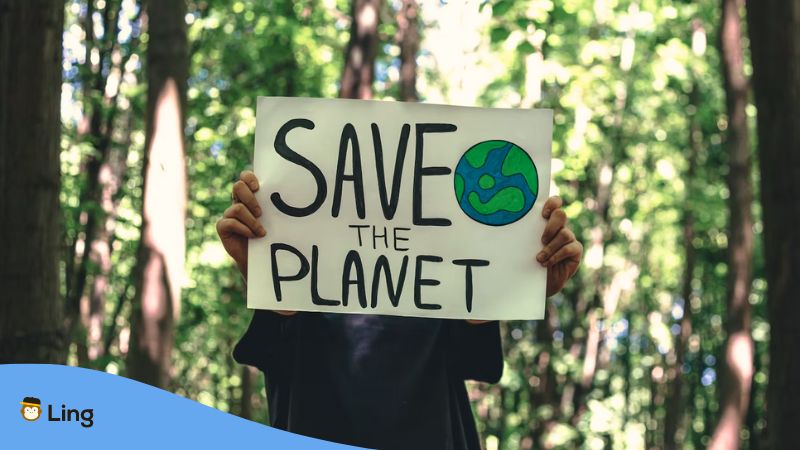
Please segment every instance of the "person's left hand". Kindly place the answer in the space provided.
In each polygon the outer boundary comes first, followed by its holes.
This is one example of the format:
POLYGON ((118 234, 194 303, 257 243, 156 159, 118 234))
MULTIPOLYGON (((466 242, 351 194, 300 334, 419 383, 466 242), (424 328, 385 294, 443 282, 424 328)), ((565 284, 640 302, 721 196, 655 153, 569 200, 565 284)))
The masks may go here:
MULTIPOLYGON (((563 202, 560 197, 555 196, 549 198, 543 206, 542 215, 547 221, 542 237, 544 247, 536 257, 540 264, 547 268, 547 279, 546 296, 549 297, 559 292, 565 284, 577 271, 582 257, 583 247, 574 234, 567 226, 567 216, 561 208, 563 202)), ((468 323, 475 325, 487 323, 492 321, 467 319, 468 323)))
POLYGON ((547 279, 546 296, 551 296, 559 292, 570 278, 576 273, 581 261, 583 247, 574 234, 567 226, 567 216, 561 208, 563 202, 560 197, 553 196, 549 198, 545 203, 541 214, 547 221, 542 237, 543 248, 536 256, 536 260, 543 266, 547 268, 547 279))

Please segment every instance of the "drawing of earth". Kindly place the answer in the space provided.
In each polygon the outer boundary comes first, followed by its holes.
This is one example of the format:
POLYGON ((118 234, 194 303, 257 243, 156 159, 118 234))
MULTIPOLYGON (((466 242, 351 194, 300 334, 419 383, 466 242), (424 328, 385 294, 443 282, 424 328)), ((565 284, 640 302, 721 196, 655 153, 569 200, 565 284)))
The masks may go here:
POLYGON ((504 140, 491 140, 481 142, 473 146, 464 153, 456 166, 454 178, 454 189, 459 206, 472 219, 483 224, 494 226, 504 226, 519 220, 530 211, 538 195, 538 175, 536 167, 527 152, 515 144, 504 140))

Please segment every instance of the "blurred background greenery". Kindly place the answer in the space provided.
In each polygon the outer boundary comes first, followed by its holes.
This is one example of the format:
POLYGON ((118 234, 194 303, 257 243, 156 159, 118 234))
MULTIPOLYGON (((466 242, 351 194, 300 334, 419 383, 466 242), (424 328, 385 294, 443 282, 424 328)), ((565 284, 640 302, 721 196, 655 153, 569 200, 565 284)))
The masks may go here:
POLYGON ((493 107, 554 109, 552 192, 563 197, 570 222, 586 251, 577 277, 548 303, 546 320, 501 323, 507 363, 498 385, 470 383, 469 392, 485 447, 490 450, 545 448, 703 448, 709 446, 727 405, 735 402, 731 445, 759 449, 765 431, 770 327, 768 322, 760 202, 751 198, 759 177, 748 161, 755 148, 755 110, 745 85, 752 72, 743 5, 735 1, 685 0, 352 0, 211 0, 167 1, 181 25, 155 32, 155 13, 136 0, 67 0, 65 6, 60 112, 61 232, 60 296, 68 303, 67 363, 143 379, 218 409, 265 423, 267 395, 261 375, 232 361, 231 350, 249 322, 244 283, 216 237, 215 224, 230 201, 230 188, 241 170, 251 167, 256 96, 355 97, 493 107), (170 268, 181 289, 166 290, 176 306, 161 331, 169 350, 157 364, 164 378, 135 376, 131 355, 143 299, 142 238, 149 127, 148 66, 162 64, 147 51, 185 45, 187 80, 177 82, 186 102, 182 111, 187 186, 184 265, 170 268), (736 333, 743 339, 730 364, 725 364, 726 346, 736 333), (741 391, 724 391, 720 382, 738 372, 741 391), (724 24, 733 35, 722 53, 724 24), (737 269, 730 247, 744 252, 737 269))

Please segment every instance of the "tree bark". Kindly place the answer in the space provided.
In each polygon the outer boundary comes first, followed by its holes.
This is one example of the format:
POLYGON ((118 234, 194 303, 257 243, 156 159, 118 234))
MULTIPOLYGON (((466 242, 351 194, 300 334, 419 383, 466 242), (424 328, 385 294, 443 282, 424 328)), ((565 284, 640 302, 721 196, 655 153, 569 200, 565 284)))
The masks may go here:
POLYGON ((253 387, 256 376, 253 372, 253 367, 244 365, 241 368, 241 389, 242 389, 239 407, 239 416, 245 419, 252 420, 253 416, 253 395, 254 391, 253 387))
POLYGON ((352 18, 349 42, 347 48, 344 68, 341 83, 340 98, 365 99, 371 99, 373 95, 372 85, 374 78, 374 70, 379 41, 377 32, 382 2, 381 0, 352 0, 352 18))
POLYGON ((748 97, 748 82, 744 74, 744 59, 741 43, 741 21, 739 11, 743 3, 737 0, 722 0, 722 21, 720 29, 720 43, 728 119, 726 142, 729 161, 729 171, 727 181, 730 194, 729 199, 728 267, 726 339, 720 377, 721 396, 720 401, 720 418, 709 445, 710 449, 735 449, 739 447, 739 434, 746 414, 753 372, 753 342, 751 336, 751 310, 749 300, 751 281, 753 244, 752 217, 751 153, 746 112, 748 97))
POLYGON ((668 377, 669 381, 666 412, 664 421, 665 441, 665 449, 669 450, 678 449, 681 441, 677 436, 681 426, 681 419, 684 415, 683 375, 682 371, 685 361, 686 350, 692 331, 692 309, 691 305, 692 285, 696 263, 696 254, 693 242, 695 234, 695 219, 692 199, 697 194, 693 188, 695 184, 698 153, 702 144, 702 134, 696 115, 696 111, 699 104, 698 84, 695 80, 689 96, 689 105, 694 107, 690 117, 688 168, 685 179, 687 188, 686 199, 684 203, 683 220, 683 237, 685 260, 681 294, 683 299, 683 314, 679 322, 680 330, 676 339, 674 353, 675 361, 668 370, 668 377))
POLYGON ((59 293, 60 213, 59 202, 60 180, 60 113, 62 32, 64 20, 64 3, 59 1, 33 0, 0 0, 0 218, 0 293, 0 363, 65 363, 66 341, 63 326, 63 308, 59 293))
POLYGON ((800 170, 800 66, 800 0, 747 0, 747 12, 753 68, 753 81, 758 117, 758 132, 765 263, 765 270, 768 285, 767 298, 770 327, 770 363, 767 396, 767 448, 790 448, 795 446, 797 429, 800 419, 800 362, 797 356, 797 344, 800 340, 800 275, 800 170))
POLYGON ((185 23, 186 5, 183 0, 152 0, 147 3, 149 42, 147 54, 147 73, 148 87, 144 173, 144 187, 141 237, 134 276, 136 286, 131 323, 131 344, 128 356, 128 376, 164 389, 169 386, 175 319, 178 314, 180 302, 180 279, 182 275, 185 250, 185 238, 186 176, 184 162, 184 113, 188 68, 187 40, 185 23))
MULTIPOLYGON (((81 81, 83 88, 84 117, 78 127, 78 133, 81 139, 88 140, 95 150, 87 156, 83 169, 87 175, 80 196, 81 207, 74 222, 83 226, 83 233, 77 233, 71 244, 71 251, 67 256, 70 269, 67 274, 66 327, 71 341, 75 341, 79 347, 85 347, 84 333, 75 333, 80 326, 80 303, 83 296, 89 276, 90 260, 94 260, 94 240, 101 229, 103 220, 99 213, 102 187, 100 180, 101 169, 107 162, 111 145, 115 111, 106 114, 103 107, 109 107, 112 101, 105 93, 108 74, 103 74, 102 66, 111 65, 111 50, 117 34, 119 13, 121 6, 106 4, 100 15, 103 30, 107 30, 100 42, 95 42, 95 34, 93 16, 95 11, 93 1, 88 1, 86 15, 82 21, 86 38, 84 43, 87 55, 97 48, 99 57, 96 65, 91 62, 91 58, 87 58, 81 71, 81 81), (83 250, 76 262, 79 241, 83 250)), ((116 94, 112 100, 116 102, 116 94)))
POLYGON ((419 100, 416 88, 417 70, 416 56, 419 50, 420 41, 418 20, 419 8, 416 0, 403 0, 401 8, 397 16, 398 30, 397 37, 397 41, 400 48, 400 67, 399 71, 400 85, 400 100, 404 101, 415 102, 419 100))
MULTIPOLYGON (((95 151, 87 155, 84 165, 86 176, 80 196, 82 204, 74 223, 83 225, 83 233, 76 233, 68 263, 73 270, 68 271, 67 322, 73 341, 78 347, 78 364, 86 367, 103 354, 103 326, 105 318, 108 275, 111 270, 111 252, 119 198, 118 193, 126 173, 127 149, 130 145, 130 126, 121 131, 128 141, 114 145, 114 137, 119 119, 120 86, 128 73, 125 68, 138 43, 138 35, 133 37, 126 45, 118 43, 119 25, 123 11, 120 2, 106 2, 100 13, 102 29, 107 30, 100 42, 94 43, 93 4, 90 0, 83 22, 86 52, 96 47, 99 57, 96 65, 88 57, 80 73, 83 92, 84 120, 78 127, 79 138, 90 143, 95 151), (75 262, 76 246, 80 240, 83 252, 75 262), (78 312, 82 322, 76 323, 78 312)), ((139 19, 135 17, 127 20, 134 24, 139 19)))

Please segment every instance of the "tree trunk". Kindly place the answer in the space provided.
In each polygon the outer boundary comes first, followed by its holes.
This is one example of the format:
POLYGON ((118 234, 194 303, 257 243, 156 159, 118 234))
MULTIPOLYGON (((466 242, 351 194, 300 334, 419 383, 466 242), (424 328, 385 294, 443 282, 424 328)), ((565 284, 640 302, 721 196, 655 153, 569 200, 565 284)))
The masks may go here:
POLYGON ((178 314, 180 302, 180 280, 182 276, 185 248, 185 235, 186 177, 184 164, 184 117, 188 64, 187 40, 185 23, 186 5, 183 0, 154 0, 147 3, 149 42, 147 54, 147 72, 148 88, 146 128, 146 157, 143 168, 144 184, 141 237, 134 276, 136 286, 131 323, 131 344, 128 356, 128 376, 164 389, 169 386, 175 319, 178 314))
POLYGON ((372 85, 374 77, 375 60, 377 55, 379 41, 377 31, 379 22, 382 0, 352 0, 352 17, 350 37, 346 52, 345 64, 341 81, 340 98, 371 99, 373 95, 372 85))
POLYGON ((77 344, 79 365, 88 366, 103 353, 102 332, 105 316, 108 275, 111 269, 111 246, 118 202, 117 193, 126 170, 127 146, 123 142, 118 151, 114 151, 114 136, 119 113, 120 86, 128 73, 125 68, 138 42, 138 36, 133 37, 126 45, 118 43, 120 21, 138 22, 138 18, 125 18, 121 2, 108 1, 98 12, 100 28, 105 31, 99 41, 95 40, 94 1, 89 1, 81 23, 85 34, 84 43, 87 55, 96 50, 98 57, 95 63, 87 57, 79 73, 82 89, 83 118, 77 128, 79 140, 90 144, 94 151, 88 154, 82 164, 86 179, 81 184, 80 207, 74 220, 76 228, 74 240, 68 245, 71 250, 67 256, 67 330, 73 343, 77 344), (127 46, 129 51, 122 51, 127 46))
POLYGON ((741 2, 737 0, 723 0, 720 33, 721 60, 725 84, 728 125, 726 140, 729 162, 728 184, 730 217, 729 222, 728 255, 727 315, 726 326, 727 336, 721 368, 720 381, 721 392, 719 421, 712 437, 709 449, 735 449, 739 447, 739 434, 746 414, 753 371, 753 342, 751 336, 751 312, 749 300, 751 282, 753 235, 751 168, 751 153, 746 112, 748 97, 748 82, 744 74, 744 59, 741 45, 740 14, 741 2))
POLYGON ((674 352, 675 360, 668 372, 669 380, 666 413, 664 421, 664 429, 665 449, 670 450, 679 448, 679 444, 682 440, 677 435, 681 427, 681 420, 684 416, 685 406, 683 391, 683 376, 682 369, 684 365, 687 346, 692 332, 692 309, 691 305, 692 289, 692 284, 696 262, 696 254, 693 242, 695 234, 694 204, 692 199, 698 194, 694 191, 698 153, 702 144, 702 134, 696 115, 696 111, 699 104, 698 82, 694 81, 689 97, 689 105, 693 107, 690 118, 688 167, 686 178, 687 191, 683 214, 683 237, 685 260, 681 294, 683 299, 683 314, 679 322, 680 330, 676 339, 674 352))
POLYGON ((529 437, 533 448, 547 448, 542 439, 558 422, 558 418, 556 414, 558 410, 557 377, 552 360, 554 352, 553 335, 557 328, 558 316, 558 310, 553 302, 546 302, 546 317, 536 325, 536 341, 541 348, 532 365, 535 369, 535 374, 539 379, 538 385, 529 390, 530 417, 537 417, 536 410, 543 407, 550 407, 552 411, 550 417, 530 421, 529 437))
POLYGON ((103 335, 106 312, 107 294, 109 290, 109 275, 112 269, 112 253, 117 212, 119 202, 117 195, 125 176, 127 151, 123 151, 114 161, 110 161, 102 165, 99 173, 101 186, 100 203, 103 213, 91 250, 90 259, 97 268, 97 272, 93 277, 86 302, 82 301, 82 317, 83 325, 86 329, 87 338, 85 343, 89 362, 95 361, 104 354, 103 335))
POLYGON ((800 251, 800 23, 800 0, 748 0, 747 11, 753 69, 753 80, 758 119, 759 156, 761 169, 761 200, 763 211, 765 264, 768 286, 767 296, 770 327, 770 362, 767 401, 768 406, 767 419, 768 448, 795 448, 797 428, 800 421, 800 362, 797 356, 797 344, 800 340, 800 251))
MULTIPOLYGON (((625 141, 623 122, 629 106, 628 95, 630 91, 631 77, 629 71, 630 67, 622 67, 621 76, 624 81, 623 88, 615 91, 612 143, 610 147, 602 150, 597 172, 594 196, 594 217, 593 226, 590 232, 591 242, 584 258, 586 268, 592 271, 590 276, 592 288, 588 291, 591 298, 586 314, 588 327, 583 352, 584 356, 580 381, 577 385, 573 399, 574 407, 572 423, 577 425, 587 408, 588 395, 592 388, 595 375, 600 367, 607 362, 604 358, 599 358, 601 346, 605 339, 605 330, 601 329, 600 323, 613 315, 611 298, 608 294, 610 290, 608 284, 602 280, 607 269, 604 263, 606 244, 611 238, 612 230, 610 225, 609 212, 614 184, 615 170, 614 165, 624 151, 625 141)), ((584 306, 576 308, 576 317, 583 317, 584 306)), ((636 39, 632 34, 628 39, 636 39)))
POLYGON ((418 101, 418 94, 416 89, 417 67, 416 56, 419 50, 420 41, 418 21, 419 8, 416 0, 403 0, 401 8, 397 16, 398 30, 397 37, 397 41, 400 48, 400 67, 399 71, 400 83, 400 100, 405 101, 414 102, 418 101))
POLYGON ((243 365, 241 368, 241 389, 242 389, 240 401, 239 416, 245 419, 252 420, 253 416, 253 395, 254 391, 253 386, 257 375, 254 374, 254 370, 251 366, 243 365))
POLYGON ((59 293, 60 214, 59 201, 60 179, 60 113, 62 32, 64 20, 64 2, 37 0, 0 0, 0 256, 0 293, 0 363, 65 363, 67 345, 63 327, 63 308, 59 293))
POLYGON ((81 225, 83 233, 77 233, 70 246, 71 250, 67 258, 70 269, 67 274, 66 325, 70 340, 76 343, 85 350, 84 330, 78 330, 81 325, 87 325, 79 323, 81 303, 89 276, 90 261, 96 263, 94 252, 94 240, 102 227, 103 218, 99 214, 102 188, 100 180, 101 169, 107 162, 111 145, 111 139, 115 114, 111 112, 107 114, 103 109, 110 106, 112 99, 105 95, 108 74, 103 73, 102 66, 111 65, 111 49, 117 34, 120 7, 107 3, 100 13, 102 30, 108 30, 100 41, 96 42, 93 16, 95 11, 93 2, 89 0, 85 16, 82 22, 86 38, 84 43, 87 55, 97 50, 98 57, 97 64, 92 63, 92 59, 87 57, 80 73, 83 95, 84 117, 78 127, 78 134, 81 139, 90 142, 94 150, 87 156, 83 168, 87 177, 80 194, 81 209, 77 211, 75 223, 81 225), (83 249, 79 256, 79 247, 83 249))

